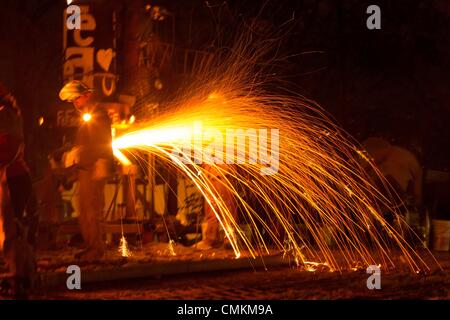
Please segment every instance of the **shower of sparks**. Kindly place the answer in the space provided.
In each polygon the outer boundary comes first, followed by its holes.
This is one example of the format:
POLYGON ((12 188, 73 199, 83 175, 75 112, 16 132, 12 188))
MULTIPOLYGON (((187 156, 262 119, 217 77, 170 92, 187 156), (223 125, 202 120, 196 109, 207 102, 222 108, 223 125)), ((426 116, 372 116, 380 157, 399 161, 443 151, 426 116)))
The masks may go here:
POLYGON ((135 125, 134 129, 114 139, 113 148, 137 159, 147 159, 142 153, 150 153, 171 165, 194 183, 216 216, 238 258, 245 249, 254 257, 267 253, 274 247, 286 252, 307 270, 316 270, 318 266, 325 266, 331 270, 350 270, 357 265, 383 265, 387 270, 396 268, 392 255, 393 249, 399 250, 412 271, 427 269, 426 263, 404 238, 402 231, 407 228, 394 205, 396 196, 374 185, 376 180, 387 183, 369 158, 351 138, 328 118, 321 108, 301 97, 268 93, 260 88, 262 83, 253 69, 254 61, 262 56, 257 46, 240 46, 231 53, 229 59, 215 69, 202 73, 199 85, 187 88, 190 95, 180 99, 151 121, 135 125), (258 144, 257 155, 269 155, 274 151, 271 143, 261 143, 260 138, 247 132, 276 129, 279 133, 279 163, 277 173, 262 176, 262 170, 268 167, 268 162, 256 161, 249 145, 258 144), (230 129, 239 132, 235 147, 238 151, 233 160, 245 158, 245 163, 233 164, 217 164, 214 160, 227 158, 227 150, 222 145, 230 129), (249 241, 232 212, 227 193, 232 195, 246 224, 252 225, 253 241, 249 241), (391 224, 385 219, 386 213, 398 218, 391 224))
MULTIPOLYGON (((285 250, 284 239, 289 241, 291 253, 300 264, 305 264, 306 260, 325 261, 332 269, 351 268, 356 260, 367 265, 379 264, 395 267, 389 253, 393 244, 402 251, 413 270, 422 269, 426 265, 404 239, 398 228, 385 220, 383 213, 396 213, 390 199, 395 195, 384 195, 376 188, 364 167, 368 165, 374 173, 378 173, 372 163, 359 156, 358 149, 331 123, 320 117, 311 117, 307 105, 302 105, 305 112, 292 111, 289 105, 300 105, 298 101, 280 97, 227 96, 216 93, 213 98, 209 97, 196 104, 186 104, 181 112, 172 113, 170 117, 154 120, 155 124, 131 132, 116 139, 113 144, 115 149, 124 149, 138 157, 140 150, 150 152, 172 164, 192 180, 213 210, 237 256, 243 245, 255 257, 259 250, 270 251, 261 232, 263 228, 278 248, 285 250), (279 128, 279 171, 272 175, 261 175, 262 163, 219 165, 208 161, 213 141, 208 140, 209 133, 215 131, 224 132, 230 128, 239 129, 262 128, 279 128), (227 206, 223 194, 218 191, 217 181, 233 195, 248 223, 252 225, 256 236, 256 245, 248 240, 227 206), (333 250, 340 251, 345 261, 337 261, 333 250), (195 123, 201 121, 203 130, 200 134, 195 129, 195 123), (184 156, 184 161, 174 154, 174 149, 184 156), (192 153, 185 152, 190 147, 194 148, 192 153), (298 225, 305 225, 306 231, 300 229, 298 225), (207 168, 198 162, 208 162, 207 168), (248 196, 244 196, 242 189, 248 196)), ((226 159, 225 149, 215 148, 214 156, 226 159)), ((270 146, 259 145, 260 152, 270 153, 270 146)), ((248 139, 242 139, 240 143, 249 143, 248 139)))
POLYGON ((128 243, 124 235, 123 234, 120 240, 119 249, 119 253, 120 253, 122 257, 131 257, 132 255, 131 251, 129 250, 128 243))

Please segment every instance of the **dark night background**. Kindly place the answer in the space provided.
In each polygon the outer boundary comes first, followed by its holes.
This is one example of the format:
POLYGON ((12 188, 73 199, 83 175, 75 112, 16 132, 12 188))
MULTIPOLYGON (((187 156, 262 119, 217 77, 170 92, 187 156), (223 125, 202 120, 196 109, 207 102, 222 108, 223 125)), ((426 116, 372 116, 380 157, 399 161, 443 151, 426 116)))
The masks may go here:
MULTIPOLYGON (((253 1, 156 1, 174 14, 176 45, 204 50, 221 44, 216 39, 227 39, 227 30, 233 30, 234 26, 257 16, 261 23, 275 30, 289 19, 289 34, 283 38, 282 49, 289 58, 281 70, 283 77, 296 85, 301 94, 316 101, 332 114, 344 128, 359 140, 375 135, 386 137, 418 154, 426 168, 445 171, 450 169, 450 121, 449 58, 450 2, 445 0, 402 0, 368 1, 345 0, 253 1), (382 14, 382 30, 368 30, 366 26, 366 7, 371 4, 380 5, 382 14)), ((27 157, 33 170, 37 172, 37 149, 47 143, 48 137, 40 136, 37 120, 40 115, 59 104, 58 92, 62 84, 62 12, 67 4, 64 0, 0 0, 0 80, 14 91, 26 119, 27 157)), ((103 1, 106 6, 111 1, 103 1)))

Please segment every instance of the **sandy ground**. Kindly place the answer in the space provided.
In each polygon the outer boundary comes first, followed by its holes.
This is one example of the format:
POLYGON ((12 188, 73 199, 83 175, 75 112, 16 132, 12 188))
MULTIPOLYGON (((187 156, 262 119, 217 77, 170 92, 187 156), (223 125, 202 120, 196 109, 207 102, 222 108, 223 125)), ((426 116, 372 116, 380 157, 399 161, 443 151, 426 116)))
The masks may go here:
MULTIPOLYGON (((42 288, 31 296, 32 299, 450 299, 450 252, 433 252, 440 265, 435 264, 431 256, 426 255, 427 262, 431 268, 428 272, 412 273, 402 262, 402 257, 394 252, 392 257, 400 267, 397 271, 387 272, 381 268, 381 290, 368 290, 366 283, 368 276, 364 268, 341 272, 333 272, 323 266, 318 268, 300 268, 293 265, 281 268, 268 266, 268 270, 248 270, 209 272, 132 280, 126 280, 103 283, 83 284, 81 290, 71 291, 64 287, 54 288, 42 288)), ((116 246, 110 248, 104 260, 96 263, 79 263, 82 270, 101 271, 105 268, 116 267, 120 268, 126 265, 144 263, 154 265, 170 262, 199 261, 214 259, 234 259, 233 250, 220 249, 201 251, 179 245, 170 245, 166 243, 152 243, 142 247, 131 247, 132 256, 124 259, 116 246)), ((39 251, 38 267, 39 273, 54 272, 65 273, 67 266, 76 262, 73 255, 80 249, 68 248, 55 251, 39 251)), ((244 259, 247 253, 243 252, 244 259)))
POLYGON ((450 299, 450 278, 449 271, 435 273, 424 276, 419 276, 412 274, 382 274, 381 290, 369 290, 366 286, 367 274, 358 272, 338 274, 326 273, 309 273, 286 268, 278 269, 267 271, 255 271, 221 272, 183 276, 175 276, 163 279, 151 279, 92 285, 83 287, 81 291, 71 291, 67 290, 49 291, 33 297, 37 299, 268 299, 272 300, 285 299, 446 299, 450 299))
MULTIPOLYGON (((369 275, 363 270, 343 272, 317 271, 306 271, 300 268, 269 268, 269 270, 248 270, 215 272, 196 274, 169 276, 158 278, 131 280, 106 283, 87 284, 80 290, 71 291, 64 288, 42 291, 30 298, 37 299, 269 299, 273 300, 284 299, 446 299, 450 299, 450 253, 434 252, 435 256, 442 268, 435 266, 428 272, 418 274, 406 271, 386 272, 382 269, 380 290, 368 290, 366 283, 369 275)), ((203 257, 210 255, 225 255, 227 252, 205 252, 203 257)), ((199 253, 195 252, 196 258, 199 258, 199 253)))

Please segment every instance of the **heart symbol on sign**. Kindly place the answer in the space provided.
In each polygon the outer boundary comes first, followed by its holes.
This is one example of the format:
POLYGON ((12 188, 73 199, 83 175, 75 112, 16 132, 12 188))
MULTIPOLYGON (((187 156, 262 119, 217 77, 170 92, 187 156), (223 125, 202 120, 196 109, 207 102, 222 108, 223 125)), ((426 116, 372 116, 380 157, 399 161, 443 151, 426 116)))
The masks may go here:
POLYGON ((114 54, 113 50, 110 48, 105 50, 103 49, 98 50, 96 56, 98 64, 106 71, 108 71, 110 67, 114 54))

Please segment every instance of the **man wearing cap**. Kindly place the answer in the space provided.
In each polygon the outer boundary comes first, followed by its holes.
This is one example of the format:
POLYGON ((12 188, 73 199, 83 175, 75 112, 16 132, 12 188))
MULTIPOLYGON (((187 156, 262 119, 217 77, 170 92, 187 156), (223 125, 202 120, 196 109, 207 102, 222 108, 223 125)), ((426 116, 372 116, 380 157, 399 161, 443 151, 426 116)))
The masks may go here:
POLYGON ((73 80, 67 83, 61 90, 59 95, 61 100, 71 102, 80 113, 82 120, 77 133, 75 145, 78 150, 78 160, 77 167, 78 171, 79 203, 79 219, 81 232, 87 248, 77 256, 83 260, 97 260, 102 258, 105 250, 102 235, 100 222, 103 217, 104 201, 104 191, 106 180, 109 175, 112 162, 112 149, 111 122, 107 113, 96 100, 93 90, 80 81, 73 80))

